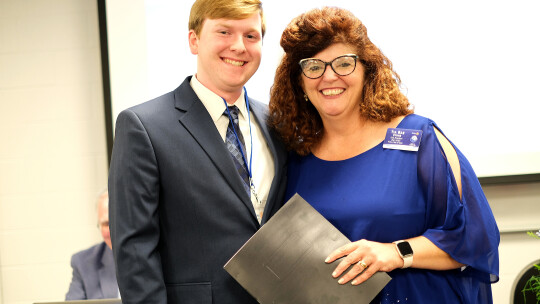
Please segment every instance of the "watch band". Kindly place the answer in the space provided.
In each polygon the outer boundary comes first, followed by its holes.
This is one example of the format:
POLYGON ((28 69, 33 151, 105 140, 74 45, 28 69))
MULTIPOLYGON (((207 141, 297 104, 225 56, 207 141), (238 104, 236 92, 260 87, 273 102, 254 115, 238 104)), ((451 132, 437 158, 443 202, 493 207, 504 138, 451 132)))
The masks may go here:
POLYGON ((407 268, 408 268, 412 265, 413 259, 413 252, 412 248, 409 243, 409 242, 403 240, 399 240, 399 241, 392 242, 396 245, 396 249, 401 258, 403 259, 404 263, 402 269, 407 268))

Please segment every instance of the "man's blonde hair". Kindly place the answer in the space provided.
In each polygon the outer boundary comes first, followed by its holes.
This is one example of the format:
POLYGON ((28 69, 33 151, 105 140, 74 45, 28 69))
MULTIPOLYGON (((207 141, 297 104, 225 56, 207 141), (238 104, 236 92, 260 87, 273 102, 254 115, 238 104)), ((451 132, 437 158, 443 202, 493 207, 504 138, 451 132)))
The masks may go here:
POLYGON ((262 2, 259 0, 196 0, 191 9, 189 20, 189 30, 193 30, 198 35, 200 35, 205 19, 228 19, 239 20, 248 18, 255 13, 260 13, 262 24, 261 32, 264 37, 265 31, 265 22, 263 14, 262 2))

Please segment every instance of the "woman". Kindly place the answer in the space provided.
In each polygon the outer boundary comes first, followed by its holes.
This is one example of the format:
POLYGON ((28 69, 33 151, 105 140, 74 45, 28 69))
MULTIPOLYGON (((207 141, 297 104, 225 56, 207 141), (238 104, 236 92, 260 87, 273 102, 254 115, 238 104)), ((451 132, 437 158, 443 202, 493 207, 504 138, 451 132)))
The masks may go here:
POLYGON ((407 99, 399 90, 400 78, 392 69, 392 64, 368 38, 365 26, 350 12, 337 8, 313 9, 295 18, 284 31, 281 40, 285 54, 277 70, 270 101, 271 122, 293 154, 290 159, 287 198, 297 192, 353 242, 335 250, 325 261, 331 263, 342 257, 333 274, 339 284, 360 284, 378 271, 388 272, 392 279, 372 303, 492 303, 491 283, 498 281, 498 253, 499 233, 492 213, 476 176, 469 163, 432 120, 414 114, 407 99))

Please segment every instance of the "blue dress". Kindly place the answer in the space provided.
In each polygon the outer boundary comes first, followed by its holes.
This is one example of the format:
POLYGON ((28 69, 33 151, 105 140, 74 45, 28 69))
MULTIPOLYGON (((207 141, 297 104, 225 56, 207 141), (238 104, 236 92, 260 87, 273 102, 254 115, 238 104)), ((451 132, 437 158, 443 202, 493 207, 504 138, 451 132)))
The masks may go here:
POLYGON ((414 114, 405 117, 397 128, 423 130, 418 152, 382 148, 383 143, 357 156, 341 161, 324 161, 311 154, 304 157, 292 155, 290 159, 288 180, 287 199, 298 193, 352 241, 363 239, 386 243, 423 235, 460 263, 467 265, 464 269, 441 271, 418 269, 397 269, 388 273, 393 278, 372 303, 492 303, 491 283, 498 281, 498 256, 499 232, 490 207, 472 168, 461 152, 456 148, 460 163, 462 180, 462 198, 461 200, 452 171, 434 131, 435 123, 431 120, 414 114))

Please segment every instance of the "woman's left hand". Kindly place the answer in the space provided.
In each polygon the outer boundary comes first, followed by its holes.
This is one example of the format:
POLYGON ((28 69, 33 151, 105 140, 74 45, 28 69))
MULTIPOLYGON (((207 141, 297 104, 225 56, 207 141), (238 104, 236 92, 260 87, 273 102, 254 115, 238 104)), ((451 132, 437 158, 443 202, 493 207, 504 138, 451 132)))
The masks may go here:
POLYGON ((396 249, 394 244, 390 243, 379 243, 363 239, 343 246, 337 249, 330 254, 324 262, 331 263, 340 258, 344 257, 338 265, 332 275, 335 279, 343 273, 352 265, 354 266, 338 280, 338 284, 344 284, 352 280, 352 285, 358 285, 365 281, 378 271, 388 272, 403 266, 403 261, 396 249))

